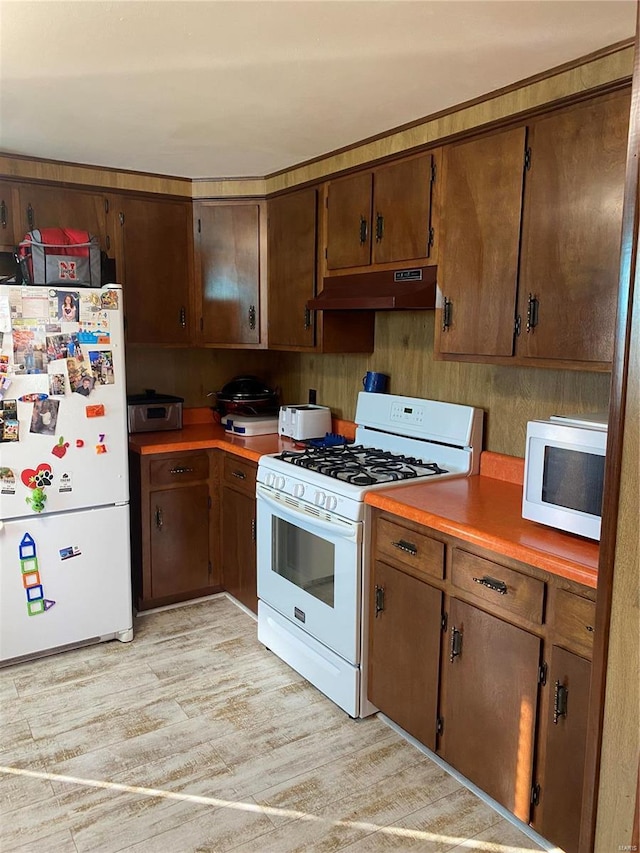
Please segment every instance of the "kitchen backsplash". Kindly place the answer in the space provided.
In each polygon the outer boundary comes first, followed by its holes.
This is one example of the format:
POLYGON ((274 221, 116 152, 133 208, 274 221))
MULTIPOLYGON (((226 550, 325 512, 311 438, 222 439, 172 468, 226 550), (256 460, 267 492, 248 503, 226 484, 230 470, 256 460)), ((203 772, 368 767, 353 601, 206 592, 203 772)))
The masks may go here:
POLYGON ((389 392, 477 406, 487 411, 485 426, 485 449, 514 456, 524 456, 526 421, 555 414, 568 414, 608 409, 610 374, 437 361, 433 358, 434 313, 430 311, 415 312, 379 312, 376 317, 375 350, 371 355, 327 355, 255 351, 129 348, 127 352, 128 389, 131 394, 153 386, 158 391, 185 397, 185 406, 208 406, 207 392, 218 389, 233 376, 250 373, 281 389, 283 403, 306 402, 309 388, 317 389, 317 403, 330 406, 334 415, 349 420, 354 419, 357 394, 362 388, 362 378, 367 370, 377 370, 390 375, 389 392))

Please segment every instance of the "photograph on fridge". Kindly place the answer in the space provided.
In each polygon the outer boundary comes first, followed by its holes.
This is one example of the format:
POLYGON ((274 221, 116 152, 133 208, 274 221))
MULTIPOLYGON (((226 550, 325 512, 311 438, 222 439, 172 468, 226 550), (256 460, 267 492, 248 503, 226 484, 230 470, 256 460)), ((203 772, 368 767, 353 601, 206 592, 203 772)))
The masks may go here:
POLYGON ((46 435, 54 435, 56 431, 60 401, 48 398, 34 402, 30 428, 31 433, 46 435))
POLYGON ((101 385, 114 384, 113 356, 111 351, 89 351, 88 356, 91 367, 93 377, 96 385, 101 385))

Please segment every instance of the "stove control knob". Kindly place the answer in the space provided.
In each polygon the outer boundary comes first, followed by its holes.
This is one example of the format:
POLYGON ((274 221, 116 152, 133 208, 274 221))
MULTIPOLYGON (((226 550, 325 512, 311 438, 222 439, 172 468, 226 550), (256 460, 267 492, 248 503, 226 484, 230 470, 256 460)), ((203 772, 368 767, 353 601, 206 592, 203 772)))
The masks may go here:
POLYGON ((321 491, 316 491, 314 499, 314 504, 321 507, 324 506, 326 499, 326 494, 321 491))
POLYGON ((293 496, 299 498, 303 497, 305 492, 305 488, 304 484, 299 483, 293 486, 293 496))
POLYGON ((279 476, 275 478, 275 488, 278 490, 283 490, 285 485, 285 480, 284 476, 279 476))
POLYGON ((331 511, 336 509, 337 505, 337 497, 331 495, 326 498, 326 509, 331 511))
POLYGON ((274 483, 275 477, 274 472, 270 472, 266 474, 265 482, 268 487, 272 487, 274 483))

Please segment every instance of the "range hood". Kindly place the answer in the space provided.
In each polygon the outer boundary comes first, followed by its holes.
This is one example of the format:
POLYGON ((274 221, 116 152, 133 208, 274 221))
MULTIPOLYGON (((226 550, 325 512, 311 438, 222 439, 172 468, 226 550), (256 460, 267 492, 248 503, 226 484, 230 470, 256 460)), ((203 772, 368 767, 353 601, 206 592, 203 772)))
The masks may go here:
POLYGON ((404 309, 435 309, 437 266, 427 266, 409 269, 378 271, 328 277, 323 278, 323 289, 315 298, 307 302, 307 308, 314 310, 381 310, 404 309))

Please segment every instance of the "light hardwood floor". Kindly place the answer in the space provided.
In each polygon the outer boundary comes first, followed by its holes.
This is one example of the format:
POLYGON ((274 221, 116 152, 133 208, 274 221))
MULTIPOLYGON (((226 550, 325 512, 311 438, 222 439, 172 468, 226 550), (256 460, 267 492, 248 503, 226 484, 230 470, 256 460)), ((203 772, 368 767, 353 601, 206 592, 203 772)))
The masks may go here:
POLYGON ((255 621, 224 596, 211 600, 137 617, 133 643, 111 642, 0 670, 0 849, 5 853, 211 853, 229 850, 274 853, 347 850, 351 853, 386 851, 486 851, 521 853, 541 848, 376 717, 354 721, 257 642, 255 621))

